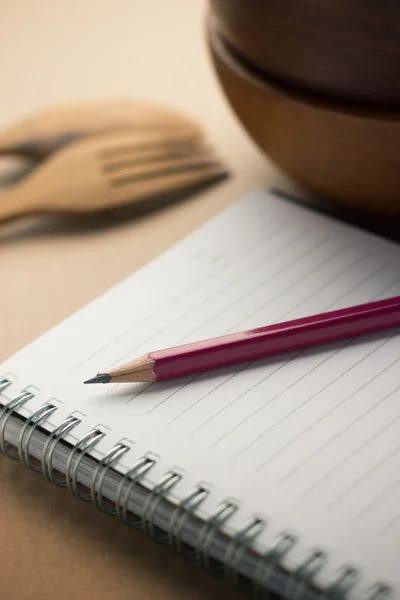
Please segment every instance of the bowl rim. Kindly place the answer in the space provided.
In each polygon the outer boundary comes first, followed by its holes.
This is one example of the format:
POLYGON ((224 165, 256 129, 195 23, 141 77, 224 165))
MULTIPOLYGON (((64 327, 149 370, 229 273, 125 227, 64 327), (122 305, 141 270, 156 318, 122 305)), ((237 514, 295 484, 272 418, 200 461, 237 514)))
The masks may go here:
POLYGON ((209 12, 206 19, 206 26, 208 41, 212 49, 231 71, 254 87, 262 91, 269 89, 275 90, 278 95, 286 97, 290 100, 302 104, 309 109, 333 113, 354 119, 374 121, 400 122, 400 106, 398 112, 391 107, 385 108, 368 105, 357 105, 353 102, 334 99, 330 100, 324 95, 299 89, 279 81, 267 75, 262 71, 241 57, 224 38, 218 27, 216 18, 209 12))

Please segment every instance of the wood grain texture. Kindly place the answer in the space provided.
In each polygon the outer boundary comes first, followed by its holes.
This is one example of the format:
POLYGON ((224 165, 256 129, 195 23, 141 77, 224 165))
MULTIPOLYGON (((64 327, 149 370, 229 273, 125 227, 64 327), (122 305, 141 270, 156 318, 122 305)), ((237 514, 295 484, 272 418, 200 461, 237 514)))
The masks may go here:
POLYGON ((251 137, 273 162, 292 178, 310 191, 332 201, 360 211, 389 216, 400 216, 400 111, 373 111, 369 109, 356 109, 343 104, 329 103, 313 96, 300 94, 255 75, 230 51, 219 35, 215 20, 211 18, 208 22, 208 39, 217 75, 231 107, 251 137))
POLYGON ((118 382, 151 382, 155 381, 155 374, 153 369, 154 365, 154 361, 146 355, 117 366, 105 372, 111 377, 111 383, 118 382))
POLYGON ((302 88, 340 98, 363 103, 400 105, 400 3, 393 0, 209 0, 213 15, 217 18, 221 32, 244 57, 267 73, 302 88))

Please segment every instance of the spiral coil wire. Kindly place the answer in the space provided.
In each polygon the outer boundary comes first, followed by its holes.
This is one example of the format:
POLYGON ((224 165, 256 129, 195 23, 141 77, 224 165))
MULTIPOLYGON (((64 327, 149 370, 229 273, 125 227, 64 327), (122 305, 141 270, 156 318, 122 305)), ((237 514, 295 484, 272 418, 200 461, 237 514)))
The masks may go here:
POLYGON ((66 477, 56 478, 54 474, 53 463, 53 456, 58 443, 76 426, 80 423, 79 419, 73 416, 70 416, 51 432, 47 439, 43 449, 41 465, 37 470, 42 472, 45 478, 49 481, 61 487, 67 487, 67 482, 66 477))
MULTIPOLYGON (((108 474, 130 448, 124 444, 117 444, 100 460, 95 463, 88 491, 82 492, 79 487, 79 469, 85 457, 89 459, 90 451, 107 434, 95 428, 80 438, 70 450, 64 476, 58 478, 55 473, 54 458, 57 447, 69 432, 81 422, 77 417, 69 416, 46 436, 39 465, 33 465, 31 447, 35 433, 58 408, 50 403, 45 404, 24 420, 15 450, 10 450, 11 446, 6 440, 6 428, 15 412, 35 396, 33 392, 24 391, 13 398, 0 403, 0 452, 14 460, 19 460, 29 469, 42 473, 47 480, 61 487, 66 487, 73 495, 86 502, 91 502, 100 510, 110 515, 118 517, 121 522, 136 529, 141 529, 151 538, 160 543, 168 544, 173 551, 187 558, 197 561, 202 568, 215 574, 222 574, 233 585, 243 587, 243 579, 240 575, 239 566, 244 557, 265 525, 261 519, 255 518, 244 524, 227 544, 223 560, 217 561, 212 556, 213 542, 237 509, 233 503, 225 502, 215 508, 209 518, 203 521, 198 531, 195 544, 189 547, 183 538, 184 527, 195 515, 196 510, 209 494, 201 485, 193 488, 174 509, 165 530, 160 530, 156 524, 160 504, 167 500, 170 492, 182 477, 173 471, 167 472, 147 493, 141 516, 132 514, 129 505, 139 488, 143 490, 142 481, 155 464, 154 460, 147 457, 140 458, 132 468, 120 478, 115 500, 111 508, 105 505, 104 485, 108 474)), ((290 576, 282 568, 282 561, 296 543, 296 537, 288 532, 279 536, 259 560, 252 579, 247 578, 245 587, 258 599, 267 598, 270 589, 282 588, 282 597, 288 600, 304 600, 311 597, 326 600, 345 600, 359 579, 359 573, 351 567, 344 567, 330 586, 323 590, 317 589, 313 584, 314 577, 324 566, 328 556, 316 548, 290 576)), ((390 597, 391 590, 387 585, 378 583, 371 590, 366 600, 385 600, 390 597)), ((0 395, 11 385, 11 381, 5 378, 0 380, 0 395)))
POLYGON ((36 428, 52 414, 58 409, 53 404, 45 404, 29 417, 25 422, 20 433, 18 444, 18 450, 19 458, 26 467, 37 472, 41 472, 42 470, 41 466, 35 466, 32 462, 32 454, 30 451, 30 444, 36 428))

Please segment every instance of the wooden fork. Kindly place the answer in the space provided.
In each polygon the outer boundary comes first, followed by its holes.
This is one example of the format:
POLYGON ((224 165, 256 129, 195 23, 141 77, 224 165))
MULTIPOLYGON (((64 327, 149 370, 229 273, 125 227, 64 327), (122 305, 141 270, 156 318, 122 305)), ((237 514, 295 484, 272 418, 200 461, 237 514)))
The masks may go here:
POLYGON ((32 213, 64 213, 77 214, 92 213, 139 201, 162 194, 178 191, 219 178, 227 174, 227 169, 222 163, 202 141, 188 139, 186 133, 164 134, 119 133, 84 139, 62 149, 52 155, 34 171, 19 183, 0 195, 0 222, 32 213))
POLYGON ((104 101, 86 102, 51 108, 30 116, 19 123, 14 124, 4 131, 0 132, 0 155, 13 154, 40 161, 47 157, 53 152, 68 144, 84 137, 110 132, 125 131, 152 132, 167 133, 171 131, 185 132, 190 136, 200 137, 202 133, 200 126, 195 122, 178 112, 158 105, 126 100, 110 100, 104 101))

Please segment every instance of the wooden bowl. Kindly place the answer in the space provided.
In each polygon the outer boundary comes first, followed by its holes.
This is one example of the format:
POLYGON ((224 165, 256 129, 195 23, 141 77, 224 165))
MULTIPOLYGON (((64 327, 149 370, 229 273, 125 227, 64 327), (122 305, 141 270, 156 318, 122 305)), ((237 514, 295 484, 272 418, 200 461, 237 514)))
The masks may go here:
POLYGON ((217 19, 222 36, 245 58, 268 74, 299 87, 351 101, 372 103, 376 105, 395 104, 400 107, 400 2, 395 0, 269 0, 209 0, 212 14, 217 19))
POLYGON ((341 104, 323 101, 312 96, 299 93, 261 78, 252 72, 230 51, 222 40, 214 18, 209 18, 208 23, 208 43, 218 79, 233 110, 251 137, 272 161, 296 182, 317 195, 356 210, 388 216, 400 216, 400 111, 373 111, 367 108, 357 109, 341 104))

